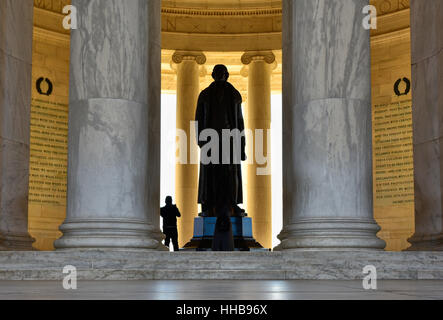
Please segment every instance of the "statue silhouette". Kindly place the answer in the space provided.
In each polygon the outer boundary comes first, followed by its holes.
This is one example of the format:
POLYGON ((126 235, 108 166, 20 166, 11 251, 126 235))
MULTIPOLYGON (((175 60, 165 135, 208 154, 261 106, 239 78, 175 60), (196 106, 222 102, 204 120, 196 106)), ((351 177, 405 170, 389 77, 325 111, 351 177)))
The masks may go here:
MULTIPOLYGON (((234 161, 238 156, 242 161, 246 160, 245 147, 246 142, 244 135, 238 138, 242 141, 234 141, 233 136, 229 142, 227 150, 223 148, 222 135, 224 129, 235 130, 244 133, 244 123, 241 106, 242 98, 239 92, 228 82, 229 74, 225 65, 216 65, 212 75, 214 81, 209 87, 202 91, 198 99, 195 119, 198 126, 197 138, 204 129, 214 129, 218 135, 219 156, 218 163, 200 164, 200 169, 198 201, 202 206, 204 216, 216 216, 217 218, 212 250, 217 251, 234 251, 234 244, 230 217, 236 214, 241 216, 244 212, 238 206, 243 200, 241 169, 241 164, 234 161), (223 162, 223 157, 228 151, 230 156, 228 163, 223 162), (242 155, 236 155, 238 144, 242 155)), ((199 147, 203 148, 209 141, 203 142, 198 140, 199 147)))

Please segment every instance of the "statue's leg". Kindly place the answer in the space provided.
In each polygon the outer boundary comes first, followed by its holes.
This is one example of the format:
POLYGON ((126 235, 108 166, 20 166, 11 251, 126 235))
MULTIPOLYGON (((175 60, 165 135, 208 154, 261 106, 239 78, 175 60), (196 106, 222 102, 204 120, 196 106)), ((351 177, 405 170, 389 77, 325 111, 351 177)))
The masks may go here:
POLYGON ((233 216, 236 217, 246 217, 247 215, 244 209, 241 208, 237 205, 236 204, 233 210, 233 216))
POLYGON ((234 241, 233 237, 232 226, 230 218, 233 212, 233 208, 230 206, 223 205, 225 206, 219 206, 216 208, 217 220, 215 228, 212 250, 215 251, 234 251, 234 241))
POLYGON ((201 204, 202 208, 202 212, 198 215, 201 217, 216 217, 215 208, 212 208, 210 205, 206 204, 201 204))

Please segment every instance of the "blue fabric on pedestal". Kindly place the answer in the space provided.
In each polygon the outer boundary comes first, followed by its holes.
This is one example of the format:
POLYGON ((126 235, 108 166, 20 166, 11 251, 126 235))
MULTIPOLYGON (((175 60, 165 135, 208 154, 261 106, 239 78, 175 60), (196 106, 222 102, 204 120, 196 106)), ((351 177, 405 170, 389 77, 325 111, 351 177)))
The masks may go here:
MULTIPOLYGON (((194 239, 212 237, 214 236, 215 226, 217 217, 197 217, 194 221, 194 239)), ((231 221, 233 230, 233 236, 236 237, 252 238, 252 219, 248 217, 231 217, 231 221)))

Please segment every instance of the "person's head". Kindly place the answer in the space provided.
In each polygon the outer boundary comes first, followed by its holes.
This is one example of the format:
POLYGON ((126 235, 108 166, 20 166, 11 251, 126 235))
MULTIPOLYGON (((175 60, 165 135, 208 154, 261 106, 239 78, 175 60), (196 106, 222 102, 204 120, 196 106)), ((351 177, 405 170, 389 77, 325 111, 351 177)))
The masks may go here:
POLYGON ((167 196, 165 200, 165 203, 168 205, 172 205, 172 197, 171 196, 167 196))
POLYGON ((216 65, 213 70, 212 76, 215 81, 227 81, 229 77, 229 73, 227 67, 224 65, 218 64, 220 65, 216 65))

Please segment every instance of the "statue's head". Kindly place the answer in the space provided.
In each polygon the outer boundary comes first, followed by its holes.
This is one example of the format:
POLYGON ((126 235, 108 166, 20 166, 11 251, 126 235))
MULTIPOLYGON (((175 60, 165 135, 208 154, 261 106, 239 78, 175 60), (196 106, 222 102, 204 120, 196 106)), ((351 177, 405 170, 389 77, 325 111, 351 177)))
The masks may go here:
POLYGON ((218 64, 220 65, 216 65, 213 70, 212 76, 215 81, 227 81, 229 77, 229 73, 227 67, 224 65, 218 64))
POLYGON ((167 196, 165 200, 165 202, 167 205, 171 205, 172 203, 172 197, 171 196, 167 196))

